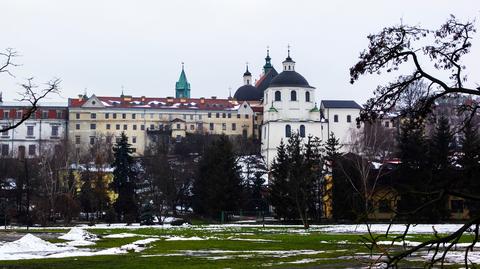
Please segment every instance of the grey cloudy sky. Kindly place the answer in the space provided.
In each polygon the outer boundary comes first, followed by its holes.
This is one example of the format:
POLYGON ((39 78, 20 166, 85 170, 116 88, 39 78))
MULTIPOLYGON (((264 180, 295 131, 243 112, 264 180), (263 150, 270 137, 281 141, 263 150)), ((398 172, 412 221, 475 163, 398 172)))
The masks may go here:
MULTIPOLYGON (((54 77, 62 78, 62 97, 52 96, 52 101, 75 96, 87 89, 88 94, 107 95, 120 95, 122 84, 126 94, 153 96, 172 96, 183 62, 192 88, 192 97, 211 96, 227 97, 229 87, 234 91, 243 84, 242 75, 248 60, 253 76, 258 79, 264 61, 266 46, 270 46, 272 61, 277 70, 281 70, 281 63, 286 55, 287 43, 292 45, 292 57, 297 63, 296 68, 317 90, 317 99, 353 99, 363 103, 371 94, 373 89, 386 79, 379 77, 363 78, 356 85, 350 85, 348 70, 356 61, 360 51, 367 47, 367 34, 377 32, 385 26, 398 24, 401 17, 406 24, 420 24, 425 27, 434 28, 443 23, 451 13, 462 19, 477 19, 476 25, 478 29, 480 13, 480 0, 412 0, 395 1, 379 0, 375 1, 237 0, 179 0, 163 1, 79 0, 75 1, 55 0, 0 0, 0 48, 13 47, 23 55, 16 61, 23 65, 13 70, 16 78, 0 75, 0 88, 7 100, 15 100, 15 94, 19 89, 18 84, 31 75, 40 84, 54 77)), ((465 60, 471 83, 479 82, 480 58, 480 38, 477 34, 474 38, 472 52, 465 60)))

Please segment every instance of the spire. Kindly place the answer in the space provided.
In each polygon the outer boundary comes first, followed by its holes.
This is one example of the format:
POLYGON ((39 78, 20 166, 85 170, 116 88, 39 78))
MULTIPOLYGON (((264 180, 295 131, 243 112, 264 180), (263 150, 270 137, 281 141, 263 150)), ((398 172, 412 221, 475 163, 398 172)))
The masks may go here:
POLYGON ((251 84, 252 76, 248 69, 248 61, 246 64, 246 71, 243 76, 244 80, 244 85, 249 85, 251 84))
POLYGON ((124 96, 124 87, 122 84, 121 89, 121 96, 119 96, 123 98, 124 96))
POLYGON ((263 66, 264 72, 265 73, 266 73, 272 68, 274 67, 271 64, 271 57, 269 55, 269 46, 267 46, 267 56, 265 58, 265 65, 263 66))
POLYGON ((184 68, 184 62, 182 62, 182 68, 181 73, 179 79, 176 83, 176 88, 175 86, 176 92, 176 98, 190 98, 190 84, 187 79, 184 68))
POLYGON ((287 57, 283 62, 284 71, 294 71, 295 63, 292 59, 290 55, 290 45, 288 45, 287 48, 288 48, 288 52, 287 57))

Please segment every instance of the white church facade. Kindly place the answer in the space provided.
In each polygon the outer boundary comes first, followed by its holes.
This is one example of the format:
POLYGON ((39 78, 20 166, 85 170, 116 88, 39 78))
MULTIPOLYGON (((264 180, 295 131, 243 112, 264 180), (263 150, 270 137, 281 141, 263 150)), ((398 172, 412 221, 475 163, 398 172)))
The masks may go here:
POLYGON ((315 90, 302 75, 295 71, 295 63, 290 56, 290 51, 287 57, 283 62, 283 71, 272 79, 268 87, 264 92, 263 99, 263 121, 261 139, 261 153, 269 168, 276 157, 277 149, 282 140, 285 144, 293 132, 298 133, 300 137, 305 138, 311 136, 320 138, 322 141, 326 141, 332 132, 340 141, 344 150, 348 150, 348 147, 351 142, 351 134, 353 129, 357 128, 356 119, 359 115, 361 107, 355 101, 345 100, 326 100, 321 102, 320 110, 317 106, 315 90))

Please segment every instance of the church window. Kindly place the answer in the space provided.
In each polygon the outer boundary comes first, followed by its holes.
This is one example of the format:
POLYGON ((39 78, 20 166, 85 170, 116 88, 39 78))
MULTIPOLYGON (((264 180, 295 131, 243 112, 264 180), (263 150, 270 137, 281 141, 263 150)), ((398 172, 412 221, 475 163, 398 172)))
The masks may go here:
POLYGON ((305 126, 304 125, 300 125, 300 137, 305 137, 305 126))
POLYGON ((334 122, 338 122, 338 115, 334 115, 334 122))
POLYGON ((347 115, 347 118, 346 119, 349 124, 351 121, 351 115, 347 115))
POLYGON ((291 101, 297 101, 297 95, 296 91, 292 90, 291 93, 291 101))
POLYGON ((290 125, 286 125, 285 128, 285 136, 287 137, 291 137, 291 127, 290 125))
POLYGON ((281 101, 281 92, 280 91, 276 91, 275 94, 275 101, 281 101))
POLYGON ((306 102, 310 102, 310 93, 308 90, 305 94, 305 100, 306 102))

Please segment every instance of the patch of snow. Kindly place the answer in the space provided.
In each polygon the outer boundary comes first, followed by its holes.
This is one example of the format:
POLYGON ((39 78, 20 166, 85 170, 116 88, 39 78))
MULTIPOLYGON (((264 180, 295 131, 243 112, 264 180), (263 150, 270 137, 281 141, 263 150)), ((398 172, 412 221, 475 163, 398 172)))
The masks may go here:
POLYGON ((148 237, 145 235, 129 233, 119 233, 117 234, 110 234, 102 237, 105 238, 122 238, 139 237, 148 237))
POLYGON ((164 240, 167 241, 193 241, 206 240, 205 238, 197 237, 196 236, 190 237, 173 236, 172 237, 168 237, 164 240))
POLYGON ((67 243, 67 245, 72 246, 86 246, 93 245, 96 243, 92 241, 94 241, 98 240, 97 236, 81 228, 75 227, 71 228, 69 232, 59 237, 59 239, 61 239, 69 241, 71 241, 67 243))
POLYGON ((143 251, 146 247, 146 245, 159 240, 159 238, 147 238, 149 239, 138 240, 132 243, 121 246, 120 249, 123 250, 130 251, 139 252, 143 251))

